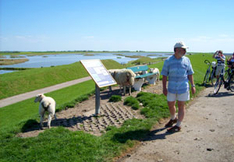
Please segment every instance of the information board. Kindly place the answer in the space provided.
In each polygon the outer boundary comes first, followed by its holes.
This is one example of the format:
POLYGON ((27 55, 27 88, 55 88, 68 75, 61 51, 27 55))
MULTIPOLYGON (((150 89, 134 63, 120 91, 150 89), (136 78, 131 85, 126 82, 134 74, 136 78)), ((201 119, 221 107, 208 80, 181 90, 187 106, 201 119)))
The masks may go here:
POLYGON ((99 59, 95 59, 91 60, 80 60, 80 61, 87 71, 92 78, 95 82, 96 84, 99 88, 113 85, 117 84, 113 78, 109 73, 105 67, 99 59))

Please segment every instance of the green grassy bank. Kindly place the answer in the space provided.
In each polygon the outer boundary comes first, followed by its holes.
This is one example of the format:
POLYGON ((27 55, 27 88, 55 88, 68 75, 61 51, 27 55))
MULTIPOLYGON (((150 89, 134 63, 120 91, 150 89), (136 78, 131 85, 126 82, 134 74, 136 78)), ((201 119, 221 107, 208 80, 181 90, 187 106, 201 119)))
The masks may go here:
MULTIPOLYGON (((32 98, 0 109, 0 161, 96 161, 112 161, 113 157, 118 156, 129 148, 134 146, 141 139, 147 135, 154 124, 161 118, 168 117, 169 114, 165 96, 147 93, 138 93, 137 100, 144 104, 144 108, 140 109, 141 113, 146 116, 146 119, 134 119, 126 121, 121 128, 109 127, 107 133, 99 137, 94 136, 80 131, 72 132, 62 127, 49 129, 43 132, 38 137, 24 138, 15 137, 16 133, 21 132, 29 121, 39 121, 38 110, 38 104, 34 104, 32 98)), ((92 80, 46 94, 56 99, 57 105, 57 109, 62 109, 66 105, 72 104, 72 102, 82 100, 84 96, 91 94, 94 89, 94 84, 92 80)), ((204 63, 205 58, 206 59, 212 60, 210 54, 196 54, 188 56, 191 61, 195 72, 194 79, 196 85, 197 93, 203 89, 201 85, 207 67, 204 63)), ((70 68, 61 66, 45 69, 38 69, 42 76, 46 76, 47 70, 52 72, 54 68, 58 68, 63 71, 61 75, 66 78, 72 76, 64 76, 63 73, 70 68)), ((104 63, 107 68, 115 68, 112 61, 108 60, 104 63)), ((152 67, 157 67, 161 70, 164 62, 160 62, 149 66, 152 67)), ((22 79, 28 75, 25 72, 24 77, 18 76, 22 79)), ((77 67, 77 64, 73 64, 69 66, 77 67)), ((16 73, 15 75, 13 80, 17 79, 16 73)), ((29 73, 33 76, 33 74, 30 69, 29 73)), ((79 74, 74 74, 76 79, 79 74)), ((50 82, 55 82, 55 79, 50 82)), ((8 78, 13 78, 12 76, 8 78)))
MULTIPOLYGON (((80 62, 77 62, 72 64, 52 67, 36 68, 24 70, 19 71, 11 73, 1 74, 0 81, 0 99, 6 98, 9 97, 27 92, 50 86, 61 83, 85 77, 89 76, 88 75, 88 74, 80 62)), ((125 65, 122 65, 113 60, 102 60, 103 63, 107 69, 120 69, 125 67, 132 66, 136 64, 154 62, 159 62, 163 60, 161 58, 157 59, 151 59, 147 57, 143 57, 135 61, 133 61, 125 65)))
MULTIPOLYGON (((0 81, 0 99, 6 98, 12 96, 23 93, 31 91, 50 86, 68 81, 85 77, 89 76, 88 75, 88 74, 80 62, 77 62, 72 64, 60 66, 51 67, 39 68, 24 70, 11 73, 1 74, 0 81)), ((118 68, 122 68, 124 67, 120 64, 112 60, 102 60, 103 63, 107 69, 118 68)))

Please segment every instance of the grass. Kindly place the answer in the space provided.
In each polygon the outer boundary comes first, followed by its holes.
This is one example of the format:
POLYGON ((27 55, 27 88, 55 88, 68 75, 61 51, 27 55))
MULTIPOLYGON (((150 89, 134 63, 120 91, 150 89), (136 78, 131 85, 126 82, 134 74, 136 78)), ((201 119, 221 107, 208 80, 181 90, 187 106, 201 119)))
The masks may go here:
POLYGON ((133 147, 137 139, 142 138, 150 129, 151 125, 144 121, 134 119, 134 120, 126 122, 124 124, 120 129, 113 127, 103 136, 97 137, 80 131, 72 132, 62 127, 61 127, 55 129, 53 128, 42 133, 38 137, 30 138, 13 138, 9 139, 1 140, 0 156, 2 161, 51 161, 52 158, 54 162, 55 161, 110 161, 114 157, 120 155, 121 151, 125 150, 129 147, 133 147))
MULTIPOLYGON (((169 114, 165 96, 148 93, 139 93, 136 99, 143 104, 144 108, 140 108, 141 113, 145 115, 146 119, 133 119, 125 121, 121 128, 109 127, 107 133, 99 137, 94 136, 80 131, 72 132, 62 127, 50 129, 40 133, 38 137, 26 138, 21 138, 15 137, 16 133, 21 132, 22 128, 30 121, 39 121, 38 110, 38 104, 33 103, 33 99, 26 100, 0 109, 0 146, 0 161, 51 161, 52 158, 55 161, 111 161, 114 157, 118 156, 129 148, 132 147, 148 134, 153 125, 157 123, 157 120, 164 117, 168 117, 169 114)), ((58 109, 62 109, 67 105, 76 100, 82 99, 82 96, 92 94, 94 89, 94 84, 91 80, 83 83, 49 93, 46 95, 53 97, 57 102, 58 109)), ((207 66, 203 63, 205 59, 212 60, 210 54, 195 54, 189 56, 195 72, 194 79, 196 85, 197 93, 203 89, 202 82, 207 66)), ((157 67, 161 70, 164 62, 160 62, 153 65, 148 65, 151 67, 157 67)), ((106 66, 113 66, 111 63, 106 66)))
MULTIPOLYGON (((12 127, 20 123, 24 123, 29 119, 36 120, 40 119, 38 117, 38 103, 34 103, 34 98, 33 98, 1 108, 0 109, 0 120, 5 122, 0 122, 0 126, 1 130, 10 127, 12 127)), ((46 95, 54 98, 56 102, 56 111, 59 111, 64 109, 67 107, 72 107, 78 102, 76 101, 81 101, 85 99, 91 94, 93 94, 95 89, 95 85, 93 81, 91 80, 65 88, 45 94, 46 95)))
POLYGON ((141 110, 141 114, 145 115, 148 118, 156 118, 154 119, 159 120, 161 118, 165 118, 169 116, 170 115, 169 112, 167 104, 166 95, 165 97, 162 93, 161 95, 149 93, 143 92, 139 93, 138 92, 137 99, 138 101, 142 103, 143 103, 144 108, 142 109, 141 110))
POLYGON ((28 59, 0 59, 0 65, 9 65, 21 63, 28 61, 28 59))
MULTIPOLYGON (((12 73, 1 74, 0 81, 0 99, 6 98, 12 96, 23 93, 31 91, 50 86, 72 80, 81 78, 89 76, 88 75, 88 74, 80 62, 77 62, 72 64, 60 66, 41 68, 30 69, 16 72, 12 73)), ((106 68, 110 69, 111 68, 123 68, 123 66, 112 60, 104 60, 102 61, 106 68)))
POLYGON ((122 100, 122 97, 119 95, 112 95, 109 100, 109 102, 118 102, 122 100))
POLYGON ((140 57, 140 58, 134 61, 130 61, 126 66, 132 66, 144 64, 151 64, 157 62, 162 62, 162 58, 155 58, 153 59, 149 57, 140 57))
POLYGON ((5 149, 3 157, 7 157, 6 161, 50 161, 101 161, 100 157, 104 154, 99 151, 100 144, 100 139, 90 135, 85 134, 81 132, 71 132, 62 128, 52 129, 50 131, 46 131, 42 134, 35 138, 31 138, 26 140, 25 139, 17 138, 11 142, 11 146, 10 149, 5 149), (79 155, 81 155, 84 154, 84 157, 80 160, 79 155), (93 154, 97 156, 89 156, 89 154, 93 154), (57 151, 57 155, 53 154, 57 151), (53 139, 57 138, 57 140, 53 139))
POLYGON ((127 97, 124 101, 124 105, 130 106, 133 108, 131 109, 138 110, 140 107, 139 103, 137 99, 131 96, 129 97, 127 97))

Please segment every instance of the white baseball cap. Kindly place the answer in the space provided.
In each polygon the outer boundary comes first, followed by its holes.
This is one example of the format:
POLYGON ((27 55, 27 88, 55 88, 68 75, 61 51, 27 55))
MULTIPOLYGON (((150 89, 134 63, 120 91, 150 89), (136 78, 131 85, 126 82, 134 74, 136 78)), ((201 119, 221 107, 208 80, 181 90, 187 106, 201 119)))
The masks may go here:
POLYGON ((180 48, 187 49, 189 47, 185 45, 184 42, 177 42, 174 46, 174 48, 180 48))

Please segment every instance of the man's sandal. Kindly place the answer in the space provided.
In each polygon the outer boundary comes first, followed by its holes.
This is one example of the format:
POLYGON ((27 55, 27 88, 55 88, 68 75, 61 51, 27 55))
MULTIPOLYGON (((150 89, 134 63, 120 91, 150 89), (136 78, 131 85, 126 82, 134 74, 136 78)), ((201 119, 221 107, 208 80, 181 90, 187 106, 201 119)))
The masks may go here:
POLYGON ((177 122, 177 118, 173 119, 175 120, 170 119, 170 121, 164 126, 167 127, 172 127, 174 123, 175 124, 177 122))
POLYGON ((175 126, 172 127, 167 130, 168 133, 172 133, 179 132, 181 129, 181 127, 179 127, 175 125, 175 126))

